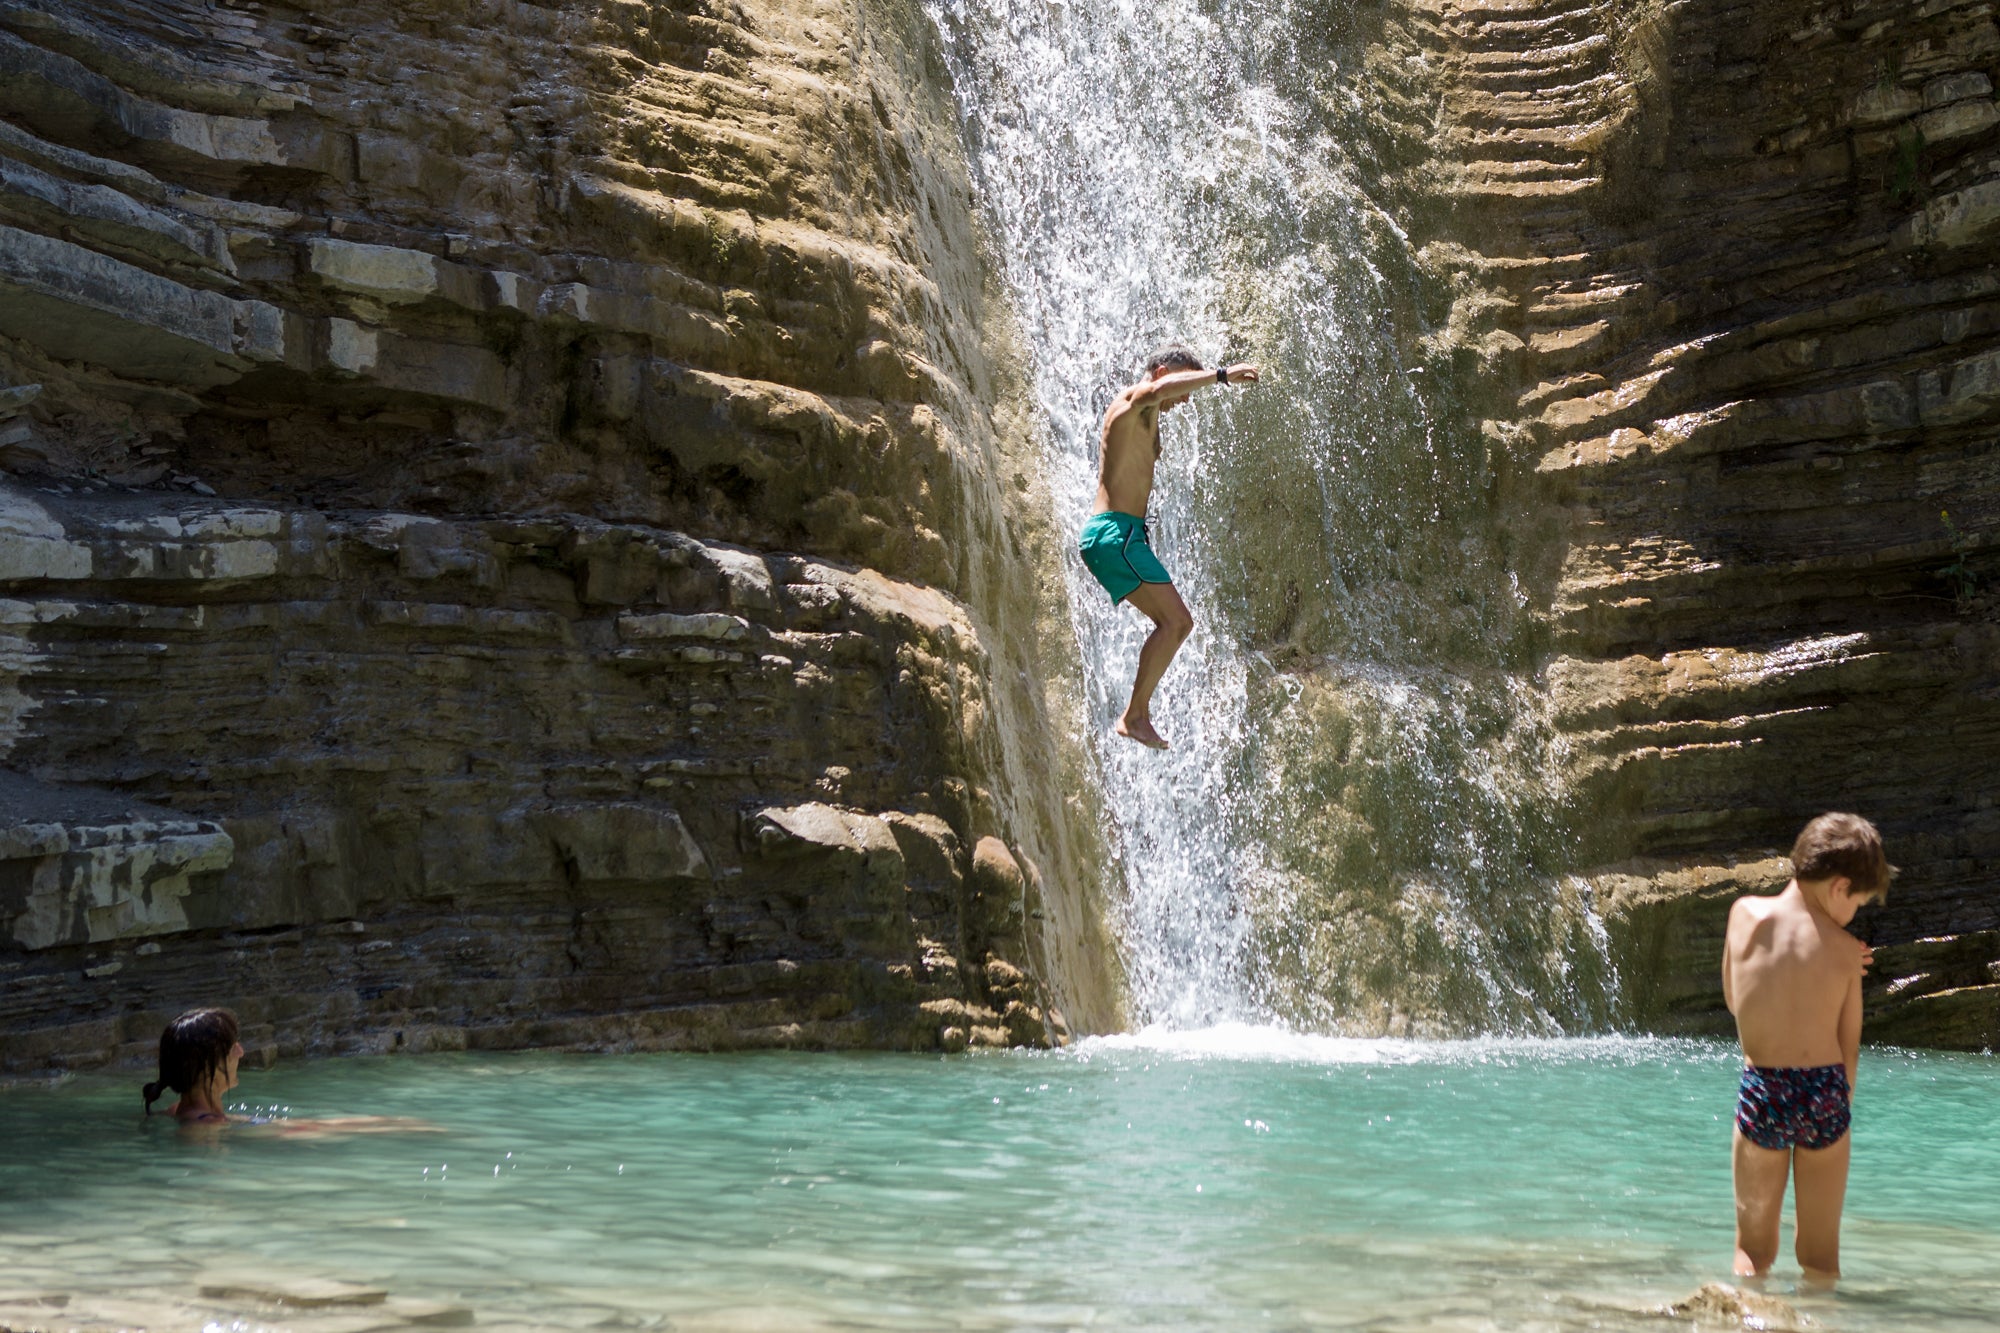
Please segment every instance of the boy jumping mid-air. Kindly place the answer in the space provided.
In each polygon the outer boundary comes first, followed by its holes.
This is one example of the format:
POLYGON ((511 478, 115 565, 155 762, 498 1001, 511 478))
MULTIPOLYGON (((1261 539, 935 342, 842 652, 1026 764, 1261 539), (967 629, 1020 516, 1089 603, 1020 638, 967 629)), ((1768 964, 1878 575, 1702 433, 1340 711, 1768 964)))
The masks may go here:
POLYGON ((1877 829, 1855 814, 1828 813, 1809 822, 1790 853, 1795 876, 1780 894, 1739 897, 1730 908, 1722 970, 1725 1002, 1736 1018, 1744 1058, 1733 1139, 1736 1242, 1733 1271, 1740 1277, 1764 1277, 1777 1256, 1781 1210, 1789 1175, 1795 1187, 1796 1256, 1808 1282, 1831 1284, 1839 1275, 1839 1229, 1849 1165, 1850 1098, 1855 1079, 1862 1020, 1861 981, 1873 952, 1844 929, 1865 902, 1883 900, 1894 868, 1887 864, 1877 829))
POLYGON ((1256 383, 1260 370, 1249 363, 1208 370, 1187 347, 1171 345, 1153 354, 1146 363, 1147 378, 1122 390, 1113 400, 1102 423, 1100 481, 1096 496, 1097 512, 1084 527, 1078 541, 1084 562, 1115 602, 1128 601, 1156 624, 1141 650, 1132 695, 1114 730, 1155 749, 1168 748, 1150 720, 1150 700, 1161 677, 1193 626, 1191 614, 1149 544, 1146 515, 1160 451, 1160 418, 1206 384, 1256 383))

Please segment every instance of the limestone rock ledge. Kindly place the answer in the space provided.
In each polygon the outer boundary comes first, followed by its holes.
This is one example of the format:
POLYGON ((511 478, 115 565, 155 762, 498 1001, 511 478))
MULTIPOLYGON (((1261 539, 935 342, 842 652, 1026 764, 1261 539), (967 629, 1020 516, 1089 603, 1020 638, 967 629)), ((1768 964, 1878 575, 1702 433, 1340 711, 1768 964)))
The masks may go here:
POLYGON ((234 1002, 261 1045, 282 1050, 485 1044, 928 1046, 1043 1040, 1118 1021, 1086 764, 1068 734, 1061 581, 1028 413, 922 13, 899 0, 729 4, 366 0, 320 16, 275 0, 0 0, 0 463, 16 475, 0 499, 0 766, 72 799, 151 804, 217 838, 171 869, 168 832, 27 835, 0 870, 0 1065, 18 1069, 136 1057, 177 1006, 234 1002), (118 863, 96 878, 66 869, 87 852, 118 863))
MULTIPOLYGON (((190 928, 185 899, 231 864, 234 842, 213 822, 180 817, 172 811, 104 799, 92 792, 53 789, 10 773, 0 773, 0 812, 6 828, 0 838, 0 935, 29 950, 176 933, 190 928)), ((89 968, 98 976, 111 975, 123 965, 114 959, 89 968)))
POLYGON ((2000 741, 2000 453, 1993 448, 2000 355, 2000 28, 1986 2, 1883 0, 1805 9, 1708 0, 1416 0, 1385 30, 1379 67, 1412 108, 1402 133, 1429 153, 1407 188, 1426 216, 1425 256, 1451 298, 1435 324, 1434 349, 1457 360, 1494 456, 1518 568, 1549 619, 1543 682, 1570 746, 1579 862, 1605 913, 1634 1022, 1677 1031, 1726 1027, 1714 976, 1722 914, 1732 894, 1782 883, 1779 857, 1802 822, 1822 809, 1855 809, 1877 820, 1903 873, 1888 904, 1855 924, 1880 950, 1870 1035, 1975 1048, 2000 1042, 2000 991, 1992 987, 2000 913, 2000 816, 1992 788, 2000 741))
POLYGON ((717 1046, 792 1044, 952 1048, 1066 1039, 1065 1018, 1018 965, 1044 907, 1038 866, 989 832, 971 844, 955 830, 1000 826, 990 792, 931 772, 977 769, 991 661, 964 611, 938 592, 797 557, 771 558, 662 531, 568 518, 451 522, 398 514, 351 515, 138 497, 45 503, 12 489, 0 559, 18 577, 1 609, 16 765, 90 785, 57 789, 8 776, 0 790, 15 818, 0 851, 0 1017, 7 1067, 81 1064, 144 1052, 167 1012, 207 985, 234 1002, 256 1046, 278 1052, 481 1045, 717 1046), (228 811, 218 823, 123 807, 102 794, 139 788, 228 811))

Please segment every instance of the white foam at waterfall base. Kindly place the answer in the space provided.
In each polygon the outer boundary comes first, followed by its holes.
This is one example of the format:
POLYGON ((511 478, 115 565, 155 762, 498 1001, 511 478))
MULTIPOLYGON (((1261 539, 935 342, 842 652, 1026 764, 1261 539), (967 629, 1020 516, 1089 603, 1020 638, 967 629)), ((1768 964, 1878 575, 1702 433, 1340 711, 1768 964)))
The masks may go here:
POLYGON ((1604 1064, 1660 1063, 1695 1058, 1713 1050, 1713 1043, 1694 1039, 1620 1035, 1592 1037, 1485 1037, 1455 1040, 1343 1037, 1298 1031, 1270 1024, 1224 1023, 1185 1030, 1157 1023, 1134 1032, 1087 1037, 1061 1054, 1086 1061, 1106 1056, 1151 1055, 1195 1061, 1276 1061, 1304 1065, 1451 1065, 1583 1061, 1604 1064))
POLYGON ((1073 1047, 1075 1058, 1087 1060, 1107 1054, 1142 1053, 1189 1059, 1278 1060, 1315 1065, 1407 1063, 1422 1056, 1425 1044, 1402 1039, 1337 1037, 1298 1032, 1269 1024, 1223 1023, 1201 1028, 1177 1028, 1158 1023, 1134 1032, 1087 1037, 1073 1047))

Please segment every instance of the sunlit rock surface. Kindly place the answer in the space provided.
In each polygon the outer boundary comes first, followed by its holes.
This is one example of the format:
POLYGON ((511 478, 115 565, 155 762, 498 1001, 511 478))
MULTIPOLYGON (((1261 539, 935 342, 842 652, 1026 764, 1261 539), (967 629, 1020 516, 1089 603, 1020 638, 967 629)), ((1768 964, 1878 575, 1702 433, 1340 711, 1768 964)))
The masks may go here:
POLYGON ((1869 1031, 1872 1037, 1978 1048, 2000 1039, 2000 812, 1992 786, 2000 756, 2000 569, 1992 554, 2000 524, 1995 341, 2000 334, 2000 141, 1994 91, 2000 44, 1991 5, 1944 1, 1794 8, 1690 0, 1632 5, 1449 0, 1400 6, 1379 45, 1378 86, 1405 96, 1402 134, 1429 154, 1402 186, 1430 218, 1426 249, 1453 299, 1439 322, 1516 504, 1518 568, 1549 618, 1543 683, 1566 741, 1576 857, 1607 920, 1628 1018, 1658 1030, 1727 1030, 1715 968, 1727 901, 1784 883, 1783 855, 1802 822, 1823 809, 1853 809, 1876 819, 1902 872, 1886 907, 1866 911, 1854 928, 1878 946, 1869 1031))
POLYGON ((192 1003, 234 1004, 251 1044, 280 1051, 535 1044, 917 1046, 1046 1041, 1117 1021, 1089 787, 1072 750, 1066 664, 1042 483, 924 23, 905 5, 366 3, 317 12, 251 0, 0 3, 0 464, 0 756, 23 806, 0 858, 0 1065, 29 1068, 143 1057, 165 1017, 192 1003))

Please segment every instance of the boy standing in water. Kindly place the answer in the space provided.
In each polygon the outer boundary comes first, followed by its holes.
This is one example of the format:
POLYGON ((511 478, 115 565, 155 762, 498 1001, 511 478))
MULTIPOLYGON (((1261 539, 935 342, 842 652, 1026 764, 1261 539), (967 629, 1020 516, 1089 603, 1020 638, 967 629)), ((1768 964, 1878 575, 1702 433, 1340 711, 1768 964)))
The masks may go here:
POLYGON ((1839 1277, 1838 1239, 1850 1155, 1849 1123, 1861 1028, 1861 981, 1873 951, 1844 930, 1863 903, 1883 900, 1892 873, 1874 825, 1854 814, 1829 813, 1809 822, 1790 853, 1795 876, 1780 894, 1739 897, 1730 910, 1722 968, 1725 1002, 1735 1016, 1744 1056, 1733 1141, 1736 1242, 1733 1271, 1740 1277, 1764 1277, 1777 1256, 1781 1212, 1788 1174, 1795 1186, 1796 1256, 1808 1282, 1830 1284, 1839 1277))
POLYGON ((1209 384, 1256 383, 1260 370, 1249 363, 1210 370, 1186 347, 1172 344, 1154 353, 1146 363, 1147 378, 1122 390, 1113 400, 1102 423, 1100 481, 1096 498, 1097 514, 1084 526, 1078 542, 1085 564, 1115 602, 1127 601, 1154 621, 1155 628, 1142 647, 1129 705, 1114 726, 1117 733, 1159 750, 1169 748, 1151 724, 1150 704, 1156 685, 1193 626, 1192 616, 1151 548, 1145 519, 1160 450, 1159 418, 1187 399, 1196 390, 1209 384))

